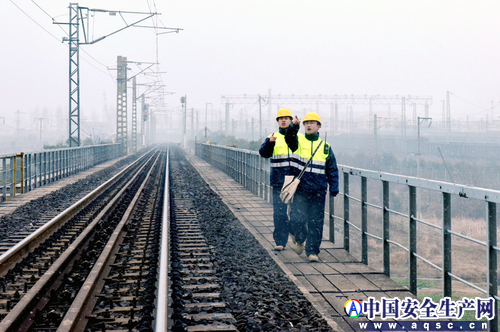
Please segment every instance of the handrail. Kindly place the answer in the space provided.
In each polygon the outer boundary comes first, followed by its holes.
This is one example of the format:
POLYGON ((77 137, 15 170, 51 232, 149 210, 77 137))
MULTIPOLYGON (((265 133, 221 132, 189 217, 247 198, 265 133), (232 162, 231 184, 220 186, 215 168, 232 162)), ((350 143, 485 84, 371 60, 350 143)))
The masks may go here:
POLYGON ((100 145, 55 149, 5 155, 0 156, 0 202, 7 200, 16 196, 17 193, 25 193, 39 187, 47 184, 115 158, 122 156, 123 151, 120 144, 104 144, 100 145), (20 188, 20 192, 16 188, 20 188))
MULTIPOLYGON (((390 245, 398 246, 407 252, 409 265, 409 290, 415 294, 417 293, 417 257, 429 265, 441 271, 443 282, 443 297, 452 297, 452 278, 481 291, 481 288, 451 273, 452 263, 452 235, 485 247, 487 259, 486 266, 487 271, 486 275, 488 288, 486 292, 488 296, 498 299, 497 280, 497 256, 500 249, 497 245, 497 227, 496 206, 500 201, 500 191, 446 182, 356 168, 338 164, 339 179, 344 181, 344 192, 337 198, 343 201, 343 216, 335 215, 333 199, 327 198, 328 212, 324 211, 329 221, 329 233, 330 241, 335 242, 335 220, 343 230, 344 249, 350 251, 350 227, 358 231, 361 237, 361 261, 368 264, 368 236, 372 237, 383 242, 383 265, 385 275, 390 276, 390 245), (451 230, 452 221, 451 212, 451 196, 484 201, 486 205, 486 221, 487 237, 485 242, 467 236, 451 230), (417 232, 419 225, 426 225, 440 231, 442 240, 442 267, 434 264, 417 253, 417 232), (417 192, 420 189, 431 190, 442 194, 442 226, 430 223, 420 218, 418 211, 417 192), (406 218, 408 225, 408 247, 389 239, 390 221, 392 215, 406 218), (408 212, 404 213, 390 208, 390 184, 407 186, 408 192, 408 212), (382 237, 367 233, 368 213, 367 206, 381 209, 382 237), (367 201, 367 179, 381 181, 383 185, 381 207, 367 201), (355 197, 349 193, 350 177, 361 178, 361 197, 355 197), (361 228, 354 224, 349 210, 360 209, 361 228), (360 202, 351 208, 350 201, 360 202)), ((213 166, 222 170, 255 194, 271 202, 273 196, 268 194, 272 189, 269 183, 269 159, 261 158, 257 152, 230 147, 225 147, 203 143, 197 143, 195 153, 213 166)), ((498 331, 498 316, 490 323, 493 331, 498 331)))

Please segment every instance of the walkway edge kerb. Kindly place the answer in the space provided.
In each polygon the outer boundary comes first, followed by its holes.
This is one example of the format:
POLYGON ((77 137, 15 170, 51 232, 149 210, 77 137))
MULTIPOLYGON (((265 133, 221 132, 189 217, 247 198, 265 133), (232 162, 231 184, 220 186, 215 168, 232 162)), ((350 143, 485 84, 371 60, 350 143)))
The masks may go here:
POLYGON ((207 164, 207 166, 212 167, 212 166, 196 156, 191 155, 184 149, 184 154, 189 163, 196 169, 199 174, 215 193, 220 197, 223 202, 240 222, 256 239, 263 248, 267 251, 269 255, 276 263, 293 283, 295 284, 306 298, 314 307, 326 321, 331 328, 335 331, 345 331, 332 319, 331 319, 325 307, 320 304, 306 288, 293 274, 281 260, 276 256, 275 251, 265 246, 266 245, 254 229, 247 224, 239 215, 238 211, 234 210, 231 205, 209 181, 193 161, 194 158, 198 162, 207 164))

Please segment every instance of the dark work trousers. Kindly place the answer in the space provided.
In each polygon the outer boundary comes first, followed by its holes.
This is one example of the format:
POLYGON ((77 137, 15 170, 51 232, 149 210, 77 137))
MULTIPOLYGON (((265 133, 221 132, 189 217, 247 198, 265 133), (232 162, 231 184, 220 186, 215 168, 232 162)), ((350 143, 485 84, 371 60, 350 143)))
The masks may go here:
POLYGON ((274 219, 274 228, 273 237, 276 245, 286 246, 288 240, 289 232, 289 224, 287 212, 287 205, 282 202, 280 198, 281 187, 273 186, 273 205, 274 211, 273 215, 274 219))
POLYGON ((325 203, 325 192, 315 192, 311 193, 298 190, 294 196, 293 202, 291 205, 290 222, 291 232, 295 237, 296 243, 302 243, 306 240, 305 251, 307 256, 314 254, 318 255, 320 250, 320 246, 323 234, 325 203))

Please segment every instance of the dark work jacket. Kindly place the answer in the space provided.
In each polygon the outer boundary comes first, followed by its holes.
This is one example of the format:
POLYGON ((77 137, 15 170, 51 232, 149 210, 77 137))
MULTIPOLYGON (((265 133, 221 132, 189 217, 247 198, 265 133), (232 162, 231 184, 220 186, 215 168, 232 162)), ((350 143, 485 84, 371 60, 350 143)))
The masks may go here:
POLYGON ((279 131, 273 134, 278 138, 274 143, 270 141, 269 135, 259 149, 259 154, 265 158, 271 158, 270 181, 270 185, 274 187, 281 187, 284 181, 285 175, 298 175, 298 170, 291 165, 291 160, 292 152, 288 147, 284 136, 286 132, 286 129, 279 128, 279 131), (275 146, 277 141, 280 146, 275 146))
MULTIPOLYGON (((326 142, 323 142, 316 153, 317 154, 322 153, 326 155, 326 160, 324 164, 324 174, 319 174, 311 170, 321 168, 322 166, 309 165, 302 177, 297 190, 308 192, 326 192, 328 183, 329 187, 329 191, 333 194, 339 193, 338 174, 336 159, 330 145, 326 142)), ((310 154, 313 153, 312 147, 313 143, 319 139, 319 134, 311 135, 306 134, 304 138, 299 139, 298 132, 300 125, 295 125, 292 123, 288 128, 285 137, 285 139, 288 145, 294 152, 292 155, 292 165, 296 165, 299 166, 298 172, 300 172, 303 168, 311 156, 312 155, 302 156, 300 154, 302 150, 299 143, 311 144, 310 154)))

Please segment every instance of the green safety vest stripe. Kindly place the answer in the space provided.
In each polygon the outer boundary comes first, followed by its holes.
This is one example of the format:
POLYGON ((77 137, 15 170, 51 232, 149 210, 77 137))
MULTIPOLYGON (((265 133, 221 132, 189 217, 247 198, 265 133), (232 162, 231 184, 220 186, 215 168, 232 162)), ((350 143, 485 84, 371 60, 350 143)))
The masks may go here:
MULTIPOLYGON (((311 156, 322 141, 320 138, 315 141, 310 141, 304 136, 298 136, 299 143, 299 148, 294 152, 301 158, 305 160, 306 163, 311 157, 311 156)), ((324 153, 324 149, 319 149, 313 157, 312 162, 326 162, 328 155, 324 153)))
MULTIPOLYGON (((271 163, 275 160, 277 160, 285 158, 289 158, 289 156, 290 152, 285 140, 285 136, 278 131, 278 132, 273 133, 276 138, 273 154, 271 157, 271 163)), ((271 135, 267 136, 271 138, 271 135)))

